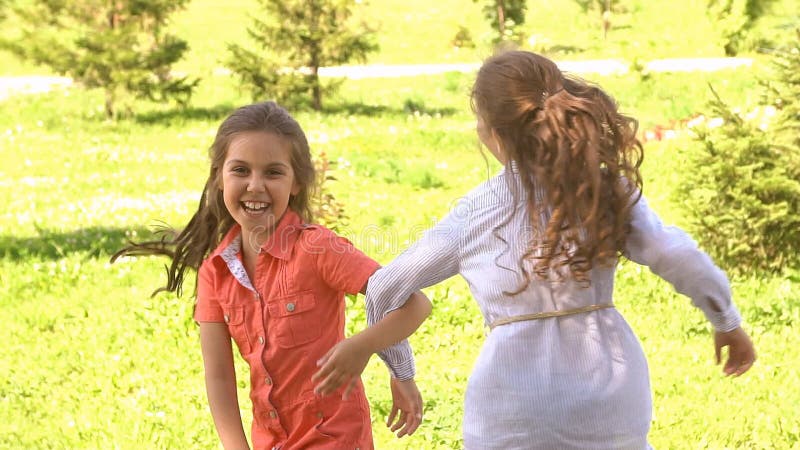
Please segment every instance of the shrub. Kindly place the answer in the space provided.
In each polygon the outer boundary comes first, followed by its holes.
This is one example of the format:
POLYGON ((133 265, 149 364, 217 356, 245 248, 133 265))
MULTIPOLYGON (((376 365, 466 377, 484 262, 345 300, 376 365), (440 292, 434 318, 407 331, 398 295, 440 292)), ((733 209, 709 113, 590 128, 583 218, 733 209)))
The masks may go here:
POLYGON ((767 87, 765 94, 775 106, 760 108, 765 114, 741 114, 728 107, 715 92, 710 106, 712 114, 723 122, 717 128, 705 127, 697 130, 697 145, 690 148, 684 180, 675 193, 690 212, 691 230, 703 247, 728 268, 739 273, 758 271, 777 272, 789 267, 800 267, 800 255, 796 247, 800 239, 800 116, 797 98, 800 93, 800 52, 796 41, 790 49, 775 60, 775 78, 761 84, 767 87))
POLYGON ((346 226, 348 218, 345 212, 343 204, 338 200, 334 196, 327 187, 331 181, 336 181, 336 177, 332 173, 335 162, 330 161, 325 152, 322 152, 314 158, 317 182, 315 193, 311 199, 311 204, 314 223, 318 223, 336 232, 341 232, 344 226, 346 226))

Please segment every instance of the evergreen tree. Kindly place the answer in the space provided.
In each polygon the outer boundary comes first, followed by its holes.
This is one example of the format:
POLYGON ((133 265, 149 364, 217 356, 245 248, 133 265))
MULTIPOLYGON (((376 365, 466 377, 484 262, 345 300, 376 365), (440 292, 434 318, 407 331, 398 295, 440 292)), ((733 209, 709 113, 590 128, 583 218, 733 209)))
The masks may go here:
POLYGON ((722 126, 697 130, 699 145, 688 150, 685 175, 676 193, 678 200, 691 212, 691 228, 703 247, 734 272, 745 273, 756 271, 778 272, 786 268, 800 268, 800 252, 796 251, 800 238, 800 110, 800 32, 789 51, 781 52, 775 59, 775 75, 762 83, 772 104, 757 110, 761 114, 741 114, 728 107, 715 93, 711 106, 713 116, 722 119, 722 126))
MULTIPOLYGON (((492 28, 496 33, 492 41, 495 45, 507 41, 512 41, 517 42, 522 38, 521 33, 521 28, 525 21, 525 14, 527 7, 525 0, 485 0, 483 8, 484 16, 489 22, 492 28)), ((473 0, 476 4, 479 0, 473 0)))
POLYGON ((70 77, 88 87, 102 88, 105 92, 105 108, 107 116, 114 117, 118 114, 117 103, 129 97, 144 98, 156 101, 174 99, 183 105, 188 101, 198 81, 171 74, 171 66, 180 59, 188 47, 186 42, 166 32, 169 15, 184 6, 188 0, 118 0, 111 2, 104 0, 39 0, 35 2, 27 2, 13 8, 13 18, 21 29, 19 36, 1 41, 0 46, 27 60, 50 67, 56 72, 70 77))
MULTIPOLYGON (((761 82, 766 91, 765 98, 768 103, 774 105, 778 112, 777 124, 782 144, 796 148, 800 148, 800 27, 795 32, 794 41, 780 49, 776 52, 772 62, 774 76, 770 79, 761 82)), ((800 161, 795 161, 796 165, 800 166, 800 161)))
POLYGON ((316 110, 321 110, 323 95, 335 89, 339 85, 334 82, 323 85, 319 76, 319 67, 340 65, 354 61, 364 62, 368 53, 376 50, 378 45, 373 42, 373 32, 368 26, 353 19, 354 0, 259 0, 261 7, 261 17, 253 17, 253 25, 248 28, 248 34, 257 46, 255 50, 233 43, 228 45, 230 55, 226 64, 240 79, 243 86, 250 90, 254 100, 270 97, 283 104, 297 105, 310 97, 312 106, 316 110))
POLYGON ((746 37, 759 18, 765 15, 776 0, 708 0, 708 13, 716 22, 716 27, 720 35, 721 43, 727 56, 735 56, 741 50, 746 37))
POLYGON ((605 39, 610 30, 613 22, 611 22, 613 13, 620 12, 624 10, 619 0, 575 0, 584 12, 588 14, 597 14, 601 19, 603 34, 605 39))

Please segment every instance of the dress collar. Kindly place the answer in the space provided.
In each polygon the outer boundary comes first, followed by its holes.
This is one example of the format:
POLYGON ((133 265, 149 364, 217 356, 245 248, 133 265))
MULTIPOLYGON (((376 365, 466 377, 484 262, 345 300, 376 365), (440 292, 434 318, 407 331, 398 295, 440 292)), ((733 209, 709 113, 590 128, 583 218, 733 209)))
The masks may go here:
MULTIPOLYGON (((290 258, 292 249, 298 237, 301 230, 307 226, 303 224, 299 215, 291 209, 287 209, 274 231, 259 249, 263 252, 267 252, 274 257, 285 260, 290 258)), ((241 251, 242 243, 242 239, 241 228, 239 224, 234 224, 211 255, 211 258, 218 256, 237 254, 241 251)))

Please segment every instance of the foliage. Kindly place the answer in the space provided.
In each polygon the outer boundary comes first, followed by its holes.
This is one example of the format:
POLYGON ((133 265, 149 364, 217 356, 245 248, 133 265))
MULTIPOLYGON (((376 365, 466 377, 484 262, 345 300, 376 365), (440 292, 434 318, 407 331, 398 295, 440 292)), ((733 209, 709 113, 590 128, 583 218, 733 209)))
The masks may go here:
POLYGON ((767 13, 776 0, 708 0, 708 13, 716 22, 722 45, 727 56, 734 56, 744 49, 743 45, 748 33, 754 26, 757 20, 767 13))
POLYGON ((585 13, 597 14, 601 18, 601 22, 604 38, 607 38, 607 35, 611 28, 612 24, 612 19, 613 13, 625 11, 620 0, 575 0, 584 12, 585 13))
POLYGON ((775 81, 767 83, 780 106, 785 106, 776 118, 759 117, 760 122, 734 111, 716 95, 710 106, 713 115, 723 122, 718 128, 705 127, 698 130, 698 145, 690 149, 684 179, 676 192, 691 214, 693 231, 706 249, 726 266, 740 273, 755 271, 779 272, 788 267, 800 267, 800 254, 794 248, 800 240, 800 141, 797 133, 800 123, 796 97, 800 91, 800 60, 795 42, 793 50, 777 60, 778 76, 775 81))
MULTIPOLYGON (((776 52, 772 62, 774 74, 771 78, 761 81, 765 91, 766 102, 775 106, 779 112, 776 122, 778 127, 778 134, 782 139, 781 144, 797 148, 800 147, 800 27, 795 32, 795 41, 776 52)), ((800 165, 800 160, 795 162, 800 165)))
POLYGON ((313 219, 314 223, 318 223, 334 231, 340 231, 343 227, 347 225, 347 216, 343 205, 328 188, 331 181, 336 181, 336 177, 332 173, 335 163, 329 160, 325 152, 322 152, 314 158, 314 162, 317 180, 317 185, 313 196, 311 200, 313 219))
MULTIPOLYGON (((235 106, 248 101, 229 77, 199 85, 190 109, 163 111, 146 102, 134 105, 144 113, 114 122, 101 121, 103 99, 100 91, 67 90, 0 101, 0 155, 12 163, 0 179, 0 311, 7 320, 0 329, 0 391, 0 448, 217 448, 219 444, 207 406, 196 325, 191 319, 191 300, 164 294, 150 300, 151 289, 163 280, 163 261, 153 257, 107 265, 108 256, 128 238, 137 239, 157 218, 179 226, 191 217, 208 170, 206 150, 222 118, 235 106)), ((323 188, 348 208, 347 227, 341 231, 359 248, 386 264, 470 189, 498 171, 499 166, 480 157, 467 95, 474 75, 451 73, 432 76, 352 80, 342 85, 339 95, 328 102, 325 115, 303 110, 295 114, 308 135, 314 153, 336 163, 335 180, 323 188), (446 183, 426 183, 425 171, 446 183)), ((655 414, 648 440, 656 448, 799 448, 800 426, 794 418, 800 397, 796 350, 800 344, 800 272, 778 276, 762 274, 733 279, 733 292, 760 356, 752 371, 737 379, 724 378, 714 363, 708 326, 699 311, 646 269, 624 262, 615 278, 615 304, 636 332, 649 361, 655 414)), ((434 303, 434 314, 411 339, 417 359, 418 381, 426 407, 423 424, 413 436, 398 440, 384 425, 391 403, 385 366, 373 357, 363 377, 370 405, 376 449, 447 450, 461 447, 464 388, 486 337, 479 311, 464 280, 456 278, 425 290, 434 303)), ((704 73, 653 73, 651 81, 643 86, 635 75, 590 78, 614 94, 623 109, 639 118, 644 127, 687 117, 703 107, 708 81, 732 104, 744 103, 754 83, 751 69, 704 73)), ((685 212, 666 201, 684 167, 674 151, 676 140, 646 143, 645 175, 648 200, 666 221, 673 222, 685 212)), ((395 47, 381 62, 432 62, 444 60, 434 42, 446 43, 454 28, 440 27, 440 39, 425 40, 401 27, 386 34, 395 47)), ((206 70, 218 35, 239 30, 237 26, 208 33, 207 19, 192 27, 205 59, 189 59, 187 72, 206 70)), ((703 44, 709 33, 694 35, 681 28, 687 39, 659 40, 652 57, 687 55, 684 50, 701 45, 699 52, 714 52, 703 44)), ((608 40, 657 35, 659 27, 675 28, 675 17, 663 13, 661 21, 644 21, 610 35, 608 40)), ((572 27, 566 17, 540 24, 547 32, 573 43, 588 35, 586 29, 572 27)), ((239 398, 245 430, 250 430, 247 368, 237 359, 239 398)), ((413 11, 429 5, 457 13, 456 24, 471 1, 399 2, 413 11)), ((347 302, 348 335, 365 326, 362 298, 347 302)), ((216 22, 237 23, 236 16, 248 8, 225 4, 213 18, 216 22)), ((698 10, 681 11, 681 23, 696 31, 698 10)), ((197 14, 219 1, 193 0, 189 8, 197 14)), ((372 1, 387 10, 386 24, 403 22, 389 17, 389 1, 372 1)), ((411 16, 413 27, 429 29, 420 16, 411 16)), ((584 55, 599 51, 593 41, 584 55)), ((663 2, 641 2, 646 8, 663 2)))
POLYGON ((21 26, 21 35, 15 39, 5 39, 0 44, 20 57, 50 67, 58 73, 67 75, 90 88, 99 87, 105 91, 105 109, 108 117, 115 117, 118 112, 118 102, 128 96, 159 101, 174 99, 183 105, 187 104, 198 81, 175 75, 170 69, 188 48, 186 42, 165 31, 170 14, 182 8, 189 0, 123 0, 110 3, 102 0, 85 0, 66 2, 59 0, 44 0, 14 7, 15 22, 21 26))
MULTIPOLYGON (((525 21, 525 16, 527 5, 525 0, 483 0, 484 4, 482 9, 485 19, 488 21, 495 33, 492 39, 493 44, 499 44, 503 42, 518 42, 522 40, 522 26, 525 21)), ((480 0, 472 0, 476 3, 480 0)))
POLYGON ((247 30, 251 40, 255 42, 257 49, 252 50, 235 43, 228 44, 230 55, 226 63, 231 70, 239 76, 243 86, 250 90, 254 100, 270 97, 284 104, 297 105, 310 95, 312 107, 316 110, 322 109, 322 97, 336 88, 336 84, 323 85, 319 75, 319 67, 340 65, 355 61, 365 62, 367 54, 377 49, 372 40, 372 31, 367 25, 352 20, 354 0, 259 0, 263 17, 253 17, 253 25, 247 30))
POLYGON ((462 25, 459 25, 458 30, 454 35, 450 43, 455 48, 475 48, 475 43, 471 34, 468 28, 462 25))

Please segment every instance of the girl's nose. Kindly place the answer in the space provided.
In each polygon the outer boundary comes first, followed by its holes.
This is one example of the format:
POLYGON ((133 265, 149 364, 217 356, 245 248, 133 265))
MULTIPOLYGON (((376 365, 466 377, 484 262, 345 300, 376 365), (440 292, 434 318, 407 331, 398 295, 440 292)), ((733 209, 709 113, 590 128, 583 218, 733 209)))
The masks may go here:
POLYGON ((265 189, 263 181, 257 176, 252 176, 248 181, 248 187, 247 187, 249 192, 263 192, 265 189))

